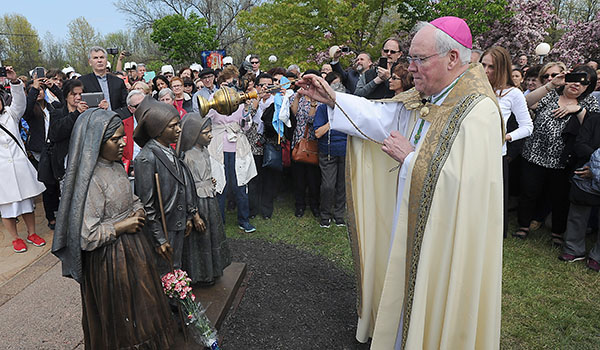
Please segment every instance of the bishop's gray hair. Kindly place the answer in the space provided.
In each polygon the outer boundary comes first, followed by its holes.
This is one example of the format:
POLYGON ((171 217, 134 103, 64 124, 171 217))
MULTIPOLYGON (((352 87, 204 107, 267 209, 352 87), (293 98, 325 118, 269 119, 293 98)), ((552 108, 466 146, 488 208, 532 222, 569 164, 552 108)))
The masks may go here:
POLYGON ((450 36, 441 30, 431 24, 427 22, 420 21, 415 25, 413 29, 413 34, 424 28, 430 26, 435 28, 435 45, 437 53, 441 56, 445 56, 449 51, 454 49, 458 51, 460 60, 463 65, 470 63, 471 55, 471 49, 467 48, 458 42, 450 36))

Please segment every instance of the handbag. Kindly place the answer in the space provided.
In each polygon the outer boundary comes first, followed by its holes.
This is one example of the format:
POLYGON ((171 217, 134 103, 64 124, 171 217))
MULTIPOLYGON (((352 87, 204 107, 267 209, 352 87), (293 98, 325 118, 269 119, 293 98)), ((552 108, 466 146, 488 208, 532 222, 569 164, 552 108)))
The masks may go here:
POLYGON ((300 140, 298 144, 293 148, 292 154, 292 158, 295 162, 299 162, 317 165, 319 164, 318 155, 318 145, 317 140, 308 140, 308 130, 309 126, 307 124, 304 135, 300 140))
POLYGON ((282 140, 281 143, 281 147, 282 159, 283 167, 290 167, 291 165, 291 145, 289 140, 282 140))
POLYGON ((263 162, 262 167, 270 168, 279 171, 283 171, 282 152, 282 147, 279 145, 271 143, 267 143, 264 147, 263 158, 263 162))
POLYGON ((45 184, 52 184, 56 183, 58 179, 54 171, 54 167, 52 166, 54 154, 54 143, 47 140, 41 153, 38 168, 38 181, 39 181, 45 184))

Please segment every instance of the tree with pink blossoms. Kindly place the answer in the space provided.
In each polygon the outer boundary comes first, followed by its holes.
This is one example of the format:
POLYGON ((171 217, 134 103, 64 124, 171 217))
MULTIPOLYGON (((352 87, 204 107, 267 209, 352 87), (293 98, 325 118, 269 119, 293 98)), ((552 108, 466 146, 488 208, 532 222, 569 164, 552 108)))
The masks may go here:
POLYGON ((576 22, 570 21, 566 27, 566 31, 554 46, 550 54, 570 66, 583 63, 592 60, 598 60, 600 57, 600 11, 594 20, 587 22, 576 22))
POLYGON ((505 21, 496 21, 491 27, 494 29, 475 37, 476 45, 482 49, 486 49, 492 46, 501 46, 505 48, 514 56, 523 53, 529 56, 533 55, 537 45, 542 42, 548 34, 548 30, 554 22, 558 24, 559 20, 555 13, 553 6, 549 0, 509 0, 506 7, 506 11, 514 14, 505 21))

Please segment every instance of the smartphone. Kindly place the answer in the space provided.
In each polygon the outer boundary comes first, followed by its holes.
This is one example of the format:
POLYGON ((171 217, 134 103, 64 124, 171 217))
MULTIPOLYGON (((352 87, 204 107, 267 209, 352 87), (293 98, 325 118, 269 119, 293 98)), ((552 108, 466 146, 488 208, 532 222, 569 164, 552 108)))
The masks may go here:
POLYGON ((388 68, 388 62, 387 57, 380 57, 379 59, 378 66, 383 68, 386 69, 388 68))
POLYGON ((341 52, 348 52, 350 51, 349 47, 345 46, 344 46, 342 47, 341 48, 341 52))
POLYGON ((2 66, 1 68, 0 66, 0 77, 6 77, 7 75, 6 67, 2 66))
POLYGON ((42 67, 36 67, 35 70, 36 78, 44 78, 45 76, 45 69, 42 67))
POLYGON ((575 171, 584 171, 587 169, 585 167, 582 167, 575 169, 575 171))
POLYGON ((582 83, 588 81, 586 72, 576 72, 574 73, 569 73, 565 75, 565 82, 580 83, 582 83))

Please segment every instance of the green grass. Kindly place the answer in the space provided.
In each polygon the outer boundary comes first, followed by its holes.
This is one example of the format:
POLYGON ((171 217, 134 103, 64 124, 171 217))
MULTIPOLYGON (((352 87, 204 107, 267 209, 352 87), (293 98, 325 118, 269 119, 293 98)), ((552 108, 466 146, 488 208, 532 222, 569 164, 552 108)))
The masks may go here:
POLYGON ((273 242, 280 242, 293 245, 302 250, 326 257, 333 262, 347 273, 353 274, 353 262, 345 227, 336 227, 334 223, 330 228, 321 228, 317 220, 308 207, 303 218, 294 217, 294 207, 292 196, 286 193, 285 197, 280 196, 276 199, 274 205, 275 209, 271 220, 265 220, 259 215, 254 219, 250 221, 258 230, 251 234, 246 234, 238 229, 236 211, 227 211, 226 224, 226 234, 228 238, 245 239, 261 239, 273 242))
MULTIPOLYGON (((528 239, 521 240, 509 236, 516 229, 515 217, 511 217, 508 239, 504 239, 501 349, 600 349, 600 275, 586 268, 584 262, 566 263, 557 260, 560 250, 551 246, 549 230, 543 228, 531 233, 528 239)), ((302 250, 326 257, 348 274, 353 274, 353 263, 345 227, 320 228, 317 220, 308 209, 303 218, 295 218, 292 197, 278 198, 275 203, 275 212, 271 220, 264 220, 258 217, 252 220, 258 231, 252 234, 244 234, 238 229, 235 212, 228 212, 226 230, 228 237, 238 239, 259 239, 290 244, 302 250)), ((589 237, 587 247, 591 247, 593 237, 589 237)))

